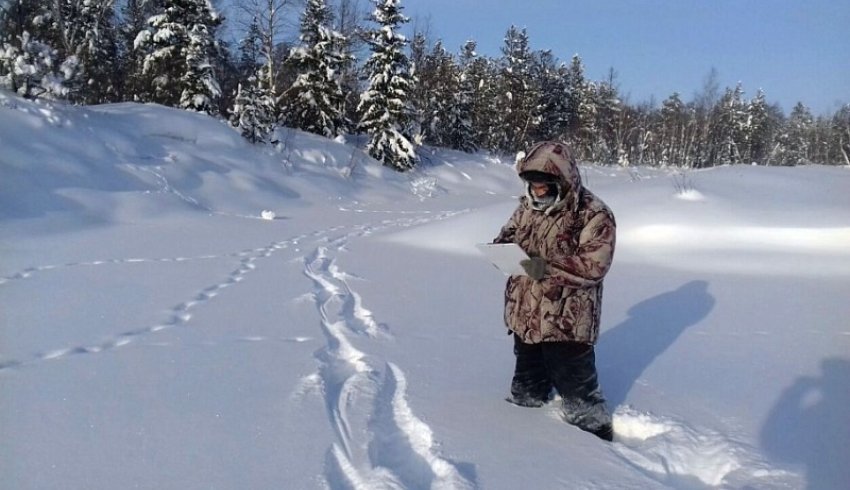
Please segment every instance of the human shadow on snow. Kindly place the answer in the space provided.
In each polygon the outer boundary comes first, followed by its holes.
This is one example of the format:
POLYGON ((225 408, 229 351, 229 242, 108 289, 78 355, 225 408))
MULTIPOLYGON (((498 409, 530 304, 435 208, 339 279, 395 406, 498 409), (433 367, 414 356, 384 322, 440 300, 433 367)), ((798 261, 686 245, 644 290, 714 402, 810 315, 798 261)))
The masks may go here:
POLYGON ((602 388, 610 406, 615 407, 623 403, 634 384, 653 361, 670 347, 684 330, 705 318, 715 305, 715 298, 707 292, 708 282, 700 280, 695 280, 687 283, 675 290, 664 293, 640 302, 629 309, 627 319, 620 324, 602 333, 597 347, 602 388))
POLYGON ((771 411, 761 431, 760 442, 766 453, 777 461, 793 464, 803 464, 806 469, 807 489, 850 489, 850 465, 847 460, 850 453, 850 367, 850 361, 838 358, 830 358, 822 361, 820 377, 803 376, 798 379, 784 391, 771 411))

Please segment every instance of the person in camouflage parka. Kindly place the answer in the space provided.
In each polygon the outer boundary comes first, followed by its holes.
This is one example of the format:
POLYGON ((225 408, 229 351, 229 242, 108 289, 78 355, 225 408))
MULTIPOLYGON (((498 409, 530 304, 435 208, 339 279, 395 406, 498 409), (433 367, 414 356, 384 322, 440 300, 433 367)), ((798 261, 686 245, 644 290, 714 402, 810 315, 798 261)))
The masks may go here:
POLYGON ((609 440, 613 437, 611 419, 598 386, 593 346, 599 337, 603 280, 611 265, 614 251, 616 226, 612 212, 602 201, 582 185, 577 163, 570 149, 563 143, 547 141, 535 144, 517 164, 517 170, 527 189, 517 208, 493 243, 517 243, 531 258, 521 262, 528 275, 515 275, 508 279, 505 294, 505 322, 514 335, 517 364, 509 401, 526 406, 539 406, 546 402, 553 386, 564 399, 564 415, 567 421, 609 440))

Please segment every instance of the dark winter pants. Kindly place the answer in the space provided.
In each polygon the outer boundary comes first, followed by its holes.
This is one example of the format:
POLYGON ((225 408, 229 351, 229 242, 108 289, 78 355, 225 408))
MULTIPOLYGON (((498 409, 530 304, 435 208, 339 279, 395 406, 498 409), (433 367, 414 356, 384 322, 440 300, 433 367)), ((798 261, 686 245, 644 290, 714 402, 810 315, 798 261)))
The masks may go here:
POLYGON ((592 345, 572 342, 544 342, 536 344, 525 344, 514 334, 514 352, 516 356, 516 365, 511 387, 512 401, 518 405, 529 406, 540 406, 547 402, 553 387, 562 398, 565 421, 610 440, 612 419, 605 405, 605 401, 598 384, 594 349, 592 345))

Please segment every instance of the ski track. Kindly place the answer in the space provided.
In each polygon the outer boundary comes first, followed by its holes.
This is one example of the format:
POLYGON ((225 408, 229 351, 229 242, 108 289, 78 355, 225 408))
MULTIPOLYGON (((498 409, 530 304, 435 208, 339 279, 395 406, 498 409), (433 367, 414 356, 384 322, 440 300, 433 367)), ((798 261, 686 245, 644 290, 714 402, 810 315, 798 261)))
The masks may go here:
MULTIPOLYGON (((458 212, 447 212, 435 216, 382 221, 379 225, 355 227, 353 231, 334 238, 328 237, 309 255, 304 258, 304 273, 314 284, 313 296, 326 344, 314 354, 319 363, 318 372, 305 377, 301 385, 319 385, 335 441, 326 453, 324 482, 329 488, 378 489, 472 489, 477 485, 463 476, 454 464, 440 456, 431 428, 414 414, 407 400, 407 382, 404 372, 397 364, 359 350, 370 343, 392 340, 392 335, 387 328, 378 324, 370 311, 363 306, 362 297, 350 286, 349 279, 353 277, 340 269, 333 255, 344 251, 351 240, 389 228, 408 227, 450 217, 458 212)), ((304 390, 298 389, 294 395, 302 396, 304 390)))

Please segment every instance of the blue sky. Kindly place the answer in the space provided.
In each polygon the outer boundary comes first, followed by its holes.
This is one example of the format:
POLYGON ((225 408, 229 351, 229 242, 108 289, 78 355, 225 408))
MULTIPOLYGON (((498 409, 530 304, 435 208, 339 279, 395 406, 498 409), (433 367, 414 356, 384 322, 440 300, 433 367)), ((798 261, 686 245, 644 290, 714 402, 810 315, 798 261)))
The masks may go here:
POLYGON ((653 95, 658 103, 677 90, 687 101, 699 90, 712 67, 717 68, 721 89, 742 82, 747 97, 753 96, 758 88, 764 89, 769 101, 780 103, 787 113, 797 101, 803 101, 815 114, 832 113, 842 103, 850 103, 850 0, 585 0, 402 0, 403 11, 422 27, 428 25, 431 40, 441 38, 448 49, 457 51, 466 39, 476 39, 481 54, 497 57, 509 25, 527 28, 532 49, 551 49, 561 60, 569 60, 576 52, 583 58, 588 78, 603 79, 611 66, 616 70, 621 91, 633 103, 649 100, 653 95))

